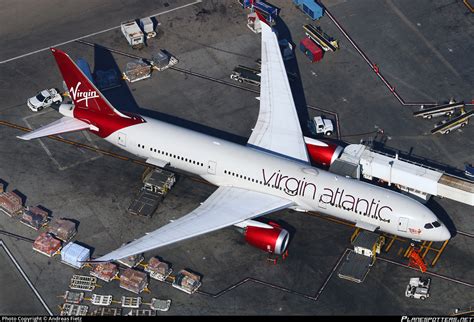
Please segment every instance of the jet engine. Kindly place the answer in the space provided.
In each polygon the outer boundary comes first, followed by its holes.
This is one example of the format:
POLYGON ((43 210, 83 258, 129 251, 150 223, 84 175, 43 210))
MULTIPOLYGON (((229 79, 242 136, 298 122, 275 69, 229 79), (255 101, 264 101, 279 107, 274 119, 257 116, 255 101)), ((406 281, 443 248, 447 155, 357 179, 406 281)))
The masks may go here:
POLYGON ((267 252, 273 253, 277 255, 283 254, 286 250, 290 236, 287 230, 283 229, 277 223, 271 222, 267 224, 262 223, 251 220, 249 220, 245 226, 244 232, 245 240, 251 245, 267 252))
POLYGON ((329 143, 306 137, 304 137, 304 141, 305 141, 308 153, 310 156, 312 161, 318 165, 328 167, 340 156, 343 151, 343 147, 335 144, 329 143))

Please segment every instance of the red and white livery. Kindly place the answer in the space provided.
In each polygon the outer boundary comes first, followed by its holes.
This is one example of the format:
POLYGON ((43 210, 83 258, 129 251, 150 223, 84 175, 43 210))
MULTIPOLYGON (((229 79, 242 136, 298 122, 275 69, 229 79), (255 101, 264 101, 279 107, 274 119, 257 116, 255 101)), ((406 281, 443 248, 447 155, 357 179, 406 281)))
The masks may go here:
POLYGON ((101 261, 111 261, 147 251, 186 239, 233 225, 245 228, 246 239, 250 244, 274 253, 284 253, 288 243, 288 232, 275 224, 264 224, 251 219, 286 208, 302 211, 315 211, 354 222, 359 227, 373 231, 377 229, 388 233, 418 240, 443 241, 450 238, 449 231, 430 210, 418 202, 401 194, 352 179, 343 177, 311 166, 308 152, 322 164, 329 165, 340 151, 336 147, 311 139, 304 139, 300 126, 276 35, 267 24, 262 23, 262 46, 260 111, 256 125, 246 145, 240 145, 150 118, 122 112, 113 107, 81 71, 67 54, 55 48, 51 49, 67 86, 74 104, 62 104, 58 110, 63 116, 60 120, 19 137, 25 140, 61 133, 87 129, 115 145, 146 160, 150 164, 162 167, 167 166, 193 173, 218 186, 214 193, 192 212, 96 260, 101 261))

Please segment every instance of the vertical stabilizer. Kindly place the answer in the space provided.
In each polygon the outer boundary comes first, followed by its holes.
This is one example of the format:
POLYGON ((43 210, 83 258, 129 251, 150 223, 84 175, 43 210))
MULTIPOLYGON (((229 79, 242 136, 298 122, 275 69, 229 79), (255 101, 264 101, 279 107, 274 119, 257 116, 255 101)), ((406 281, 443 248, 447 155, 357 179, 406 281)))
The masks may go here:
POLYGON ((73 101, 76 108, 89 110, 94 112, 111 116, 119 116, 128 118, 113 107, 110 103, 80 69, 72 59, 64 52, 55 48, 50 48, 53 54, 68 89, 70 96, 73 101))

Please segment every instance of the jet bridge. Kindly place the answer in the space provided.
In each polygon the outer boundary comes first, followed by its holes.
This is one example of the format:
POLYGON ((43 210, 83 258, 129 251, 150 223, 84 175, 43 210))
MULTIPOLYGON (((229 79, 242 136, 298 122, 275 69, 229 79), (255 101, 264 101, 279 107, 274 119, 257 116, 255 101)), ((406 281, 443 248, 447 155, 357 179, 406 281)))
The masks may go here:
POLYGON ((431 195, 446 198, 470 205, 474 207, 474 181, 461 177, 454 176, 446 173, 438 169, 433 168, 412 161, 400 159, 398 155, 394 156, 377 151, 373 151, 367 146, 360 144, 351 144, 346 147, 341 155, 331 166, 329 170, 336 173, 357 178, 361 176, 368 180, 377 179, 381 182, 387 183, 389 186, 394 185, 401 190, 414 195, 426 201, 431 195))

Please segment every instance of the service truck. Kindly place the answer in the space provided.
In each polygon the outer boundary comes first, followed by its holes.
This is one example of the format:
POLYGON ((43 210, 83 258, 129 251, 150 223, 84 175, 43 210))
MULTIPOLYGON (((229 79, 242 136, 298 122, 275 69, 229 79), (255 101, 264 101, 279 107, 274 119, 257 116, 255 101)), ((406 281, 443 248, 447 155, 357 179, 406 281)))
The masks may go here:
POLYGON ((58 104, 62 103, 63 98, 59 92, 54 88, 46 89, 40 92, 35 96, 32 97, 27 100, 27 104, 30 109, 34 112, 38 112, 47 107, 49 107, 53 104, 58 104))
POLYGON ((406 297, 424 300, 430 296, 429 294, 429 290, 431 282, 431 278, 422 279, 424 278, 420 278, 416 277, 418 278, 410 278, 409 284, 407 286, 405 294, 406 297))
POLYGON ((317 135, 318 134, 323 134, 329 136, 334 132, 334 127, 332 121, 328 119, 324 118, 323 119, 321 116, 317 116, 313 119, 317 135))
POLYGON ((143 48, 144 46, 144 34, 135 20, 130 20, 132 21, 123 22, 121 25, 121 30, 127 41, 132 48, 135 49, 143 48))

